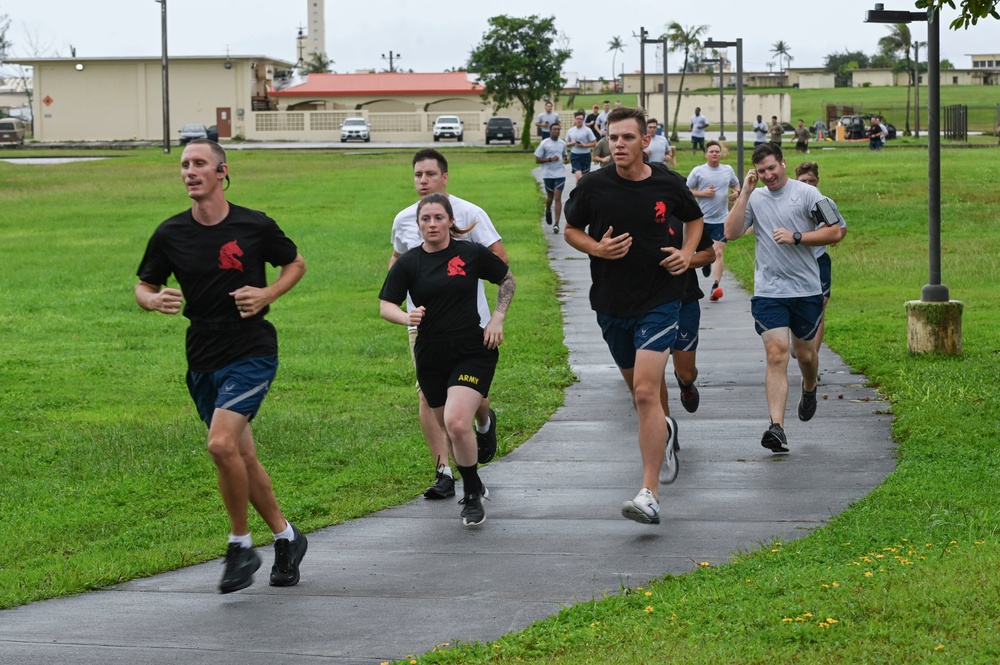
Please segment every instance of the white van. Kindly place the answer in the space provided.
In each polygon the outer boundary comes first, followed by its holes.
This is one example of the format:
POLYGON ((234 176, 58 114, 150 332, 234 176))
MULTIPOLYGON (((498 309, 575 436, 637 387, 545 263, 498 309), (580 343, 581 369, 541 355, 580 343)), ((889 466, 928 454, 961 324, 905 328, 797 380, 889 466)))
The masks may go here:
POLYGON ((25 125, 20 119, 14 118, 0 118, 0 146, 15 145, 23 145, 25 138, 25 125))

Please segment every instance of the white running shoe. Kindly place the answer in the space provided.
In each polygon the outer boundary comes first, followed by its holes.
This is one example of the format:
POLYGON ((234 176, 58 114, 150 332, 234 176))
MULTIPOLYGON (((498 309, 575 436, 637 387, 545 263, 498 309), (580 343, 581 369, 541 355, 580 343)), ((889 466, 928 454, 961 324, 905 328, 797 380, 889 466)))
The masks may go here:
POLYGON ((640 491, 635 499, 628 501, 624 503, 621 510, 623 517, 645 524, 659 524, 659 504, 649 489, 644 487, 640 491))
POLYGON ((678 435, 678 428, 676 420, 669 416, 665 416, 669 429, 666 444, 664 458, 659 477, 660 484, 668 484, 674 482, 677 477, 679 469, 679 460, 677 456, 677 451, 679 450, 678 435))

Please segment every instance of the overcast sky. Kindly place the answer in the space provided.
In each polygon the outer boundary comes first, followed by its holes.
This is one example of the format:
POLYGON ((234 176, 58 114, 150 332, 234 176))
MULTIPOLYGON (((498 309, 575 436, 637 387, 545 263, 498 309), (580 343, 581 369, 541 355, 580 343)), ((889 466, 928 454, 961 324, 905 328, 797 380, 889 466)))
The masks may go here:
MULTIPOLYGON (((419 2, 408 0, 326 1, 326 45, 336 73, 389 66, 383 55, 402 54, 395 64, 403 69, 429 73, 463 65, 488 28, 488 17, 501 13, 513 16, 555 15, 558 30, 566 36, 573 54, 563 71, 589 78, 612 76, 612 57, 607 42, 619 35, 627 46, 617 57, 616 73, 637 71, 640 63, 636 35, 643 26, 653 37, 662 33, 669 22, 710 26, 706 36, 730 42, 743 37, 745 71, 765 71, 774 59, 770 46, 779 39, 789 44, 793 67, 820 67, 830 52, 852 50, 873 54, 888 26, 863 23, 865 11, 875 6, 871 0, 842 0, 822 3, 823 11, 812 8, 819 3, 718 0, 655 3, 645 10, 631 9, 643 6, 583 0, 550 3, 522 0, 454 2, 419 2)), ((8 37, 17 56, 56 55, 69 57, 71 44, 79 57, 159 56, 161 40, 160 5, 154 0, 17 0, 0 0, 0 15, 7 14, 11 22, 8 37)), ((295 39, 299 25, 306 25, 307 0, 238 0, 168 0, 168 48, 170 55, 261 55, 295 62, 295 39)), ((991 19, 967 30, 951 31, 947 26, 958 13, 947 9, 942 15, 941 55, 960 68, 971 68, 969 54, 1000 52, 1000 22, 991 19)), ((646 49, 647 71, 661 71, 655 45, 646 49)), ((888 0, 885 8, 916 11, 912 0, 888 0)), ((910 24, 914 39, 926 41, 926 23, 910 24)), ((670 54, 669 69, 677 72, 682 56, 670 54)), ((735 62, 735 49, 730 49, 730 58, 735 62)))

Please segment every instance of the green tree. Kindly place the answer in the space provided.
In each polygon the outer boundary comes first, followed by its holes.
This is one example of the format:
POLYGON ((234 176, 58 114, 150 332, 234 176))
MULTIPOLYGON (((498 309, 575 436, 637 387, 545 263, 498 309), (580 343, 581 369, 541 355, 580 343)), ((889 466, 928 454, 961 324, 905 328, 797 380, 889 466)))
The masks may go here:
POLYGON ((617 80, 617 76, 615 67, 616 63, 616 57, 618 52, 623 52, 625 46, 620 36, 614 36, 608 43, 609 48, 608 50, 613 53, 612 74, 612 80, 617 80))
POLYGON ((868 68, 870 64, 869 56, 860 51, 837 53, 836 52, 826 55, 824 67, 826 71, 835 74, 835 87, 848 87, 850 84, 850 70, 868 68))
POLYGON ((901 23, 888 26, 890 33, 879 39, 879 47, 882 53, 888 55, 904 54, 905 67, 907 72, 907 95, 904 136, 911 136, 910 121, 912 87, 915 83, 911 57, 911 49, 913 44, 910 30, 907 24, 901 23))
POLYGON ((4 14, 0 14, 0 64, 3 64, 11 44, 7 40, 6 34, 10 23, 8 16, 4 14))
POLYGON ((667 27, 667 38, 670 52, 684 51, 684 58, 674 113, 670 140, 674 142, 678 141, 677 129, 679 109, 681 101, 681 93, 684 88, 684 80, 688 70, 689 60, 692 50, 700 49, 703 37, 709 28, 708 24, 684 27, 674 20, 667 27))
MULTIPOLYGON (((968 29, 969 25, 977 25, 979 20, 991 17, 1000 21, 1000 14, 997 10, 1000 0, 960 0, 958 4, 961 13, 959 17, 952 21, 950 28, 954 30, 961 28, 968 29)), ((957 8, 954 0, 917 0, 915 4, 919 8, 936 8, 940 10, 947 5, 953 9, 957 8)))
POLYGON ((330 73, 330 65, 334 64, 333 60, 328 58, 325 53, 316 52, 312 52, 302 63, 301 73, 305 74, 318 73, 330 73))
MULTIPOLYGON (((954 65, 950 60, 946 59, 941 59, 939 66, 939 70, 951 70, 956 69, 954 65)), ((921 65, 922 72, 925 68, 925 66, 921 65)))
POLYGON ((782 56, 786 58, 786 71, 790 66, 790 62, 793 58, 790 53, 790 46, 782 40, 779 40, 772 45, 771 53, 775 54, 778 58, 779 64, 780 66, 781 58, 782 56))
POLYGON ((468 71, 477 73, 485 90, 483 100, 492 101, 495 112, 517 101, 523 109, 522 148, 527 149, 530 143, 535 104, 545 96, 558 92, 565 84, 560 71, 572 52, 567 48, 559 48, 556 43, 557 35, 553 17, 541 18, 534 16, 523 18, 500 15, 489 19, 490 28, 470 55, 468 71))

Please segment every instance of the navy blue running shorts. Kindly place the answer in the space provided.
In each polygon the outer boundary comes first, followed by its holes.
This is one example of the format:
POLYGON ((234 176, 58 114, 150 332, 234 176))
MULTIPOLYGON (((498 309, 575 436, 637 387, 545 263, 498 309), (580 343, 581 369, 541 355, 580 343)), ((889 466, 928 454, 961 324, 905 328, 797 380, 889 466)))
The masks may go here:
POLYGON ((200 418, 210 427, 215 409, 223 409, 246 415, 250 421, 255 416, 270 388, 278 368, 278 357, 247 358, 239 360, 213 372, 198 372, 189 370, 186 378, 189 392, 195 403, 200 418))
POLYGON ((823 291, 823 297, 828 299, 831 295, 832 277, 832 263, 828 252, 825 252, 816 259, 819 266, 821 286, 823 291))
POLYGON ((802 340, 812 340, 823 317, 823 295, 789 298, 775 298, 755 296, 751 299, 751 312, 754 318, 756 331, 760 334, 773 329, 785 327, 789 328, 794 336, 802 340))
POLYGON ((678 328, 678 322, 681 304, 679 299, 661 305, 638 317, 626 319, 614 317, 597 312, 597 317, 603 336, 618 367, 622 369, 630 369, 634 367, 636 350, 667 351, 673 347, 678 328))

